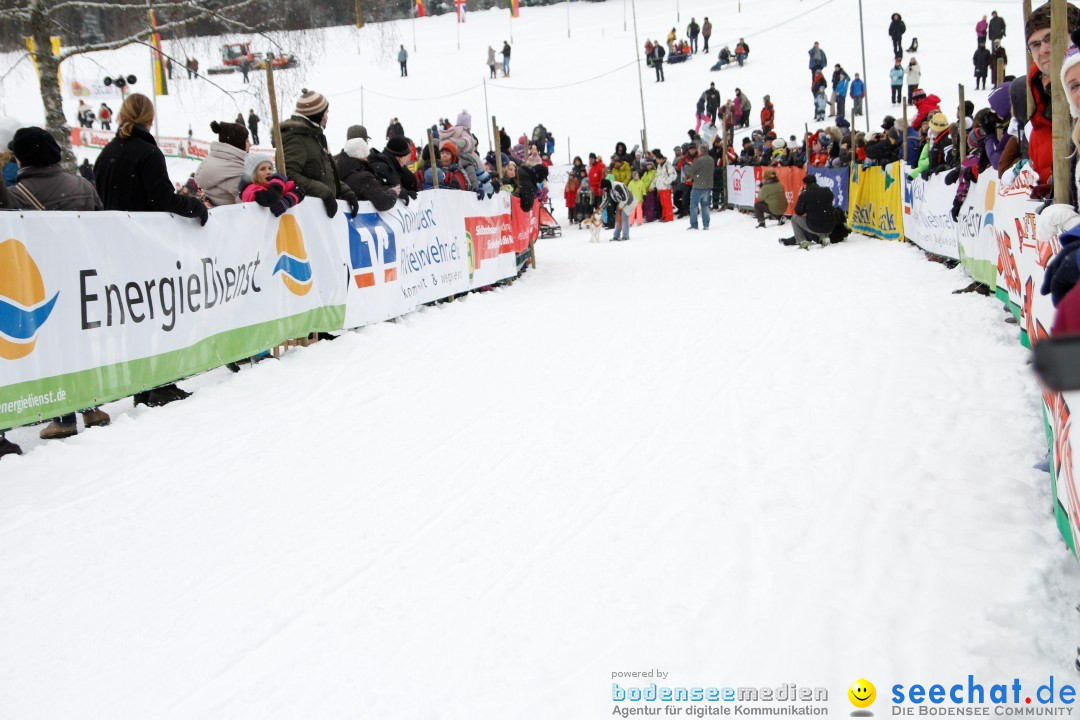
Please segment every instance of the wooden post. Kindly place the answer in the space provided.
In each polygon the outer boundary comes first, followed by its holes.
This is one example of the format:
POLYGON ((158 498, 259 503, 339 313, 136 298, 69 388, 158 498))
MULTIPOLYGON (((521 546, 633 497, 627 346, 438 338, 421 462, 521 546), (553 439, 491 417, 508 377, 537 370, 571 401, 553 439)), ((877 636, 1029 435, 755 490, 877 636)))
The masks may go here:
POLYGON ((362 0, 355 0, 355 8, 356 26, 358 29, 362 28, 364 24, 363 21, 362 0))
POLYGON ((439 184, 437 175, 438 169, 437 157, 435 147, 435 142, 430 128, 426 130, 428 142, 430 161, 430 166, 432 171, 433 185, 434 189, 439 189, 439 184))
MULTIPOLYGON (((1064 89, 1056 73, 1052 73, 1051 94, 1053 110, 1052 125, 1053 151, 1053 185, 1055 202, 1068 204, 1070 200, 1072 181, 1070 169, 1070 112, 1064 89)), ((1052 0, 1051 5, 1052 38, 1051 67, 1059 69, 1062 65, 1069 36, 1066 0, 1052 0)))
MULTIPOLYGON (((1026 91, 1026 117, 1020 118, 1021 140, 1023 145, 1025 137, 1023 130, 1033 111, 1034 107, 1034 100, 1029 84, 1026 91)), ((1024 66, 1024 76, 1027 76, 1033 63, 1033 57, 1027 45, 1027 39, 1025 36, 1025 51, 1026 63, 1024 66)), ((1025 25, 1032 11, 1032 0, 1023 0, 1023 14, 1025 25)), ((1026 158, 1026 151, 1023 156, 1026 158)))
POLYGON ((849 129, 849 141, 851 157, 850 165, 853 167, 858 165, 857 157, 856 138, 857 133, 855 124, 857 119, 854 107, 854 101, 852 102, 851 117, 851 126, 849 129))
POLYGON ((495 141, 495 146, 494 150, 498 177, 495 185, 496 193, 501 186, 503 174, 503 167, 501 159, 502 154, 501 147, 501 136, 495 115, 491 119, 495 141))
POLYGON ((908 156, 908 103, 906 99, 902 99, 903 121, 903 126, 901 134, 901 141, 902 145, 901 149, 901 153, 904 163, 910 165, 910 160, 908 156))
POLYGON ((998 58, 994 67, 994 76, 993 83, 995 87, 1003 83, 1005 75, 1005 66, 1002 58, 998 58))
POLYGON ((272 54, 268 54, 265 61, 267 76, 267 89, 270 103, 272 127, 272 136, 275 148, 275 160, 277 172, 283 175, 288 175, 284 159, 276 93, 273 74, 272 54))
POLYGON ((961 163, 967 158, 968 150, 967 146, 966 113, 965 90, 962 82, 959 86, 959 101, 957 123, 958 136, 959 136, 960 159, 961 163))

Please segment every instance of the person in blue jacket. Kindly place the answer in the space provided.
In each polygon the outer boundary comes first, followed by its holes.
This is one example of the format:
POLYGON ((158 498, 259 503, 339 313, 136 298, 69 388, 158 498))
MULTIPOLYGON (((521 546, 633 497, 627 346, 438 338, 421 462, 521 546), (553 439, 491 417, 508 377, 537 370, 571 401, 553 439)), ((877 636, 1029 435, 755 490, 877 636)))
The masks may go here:
POLYGON ((891 90, 891 103, 898 106, 902 101, 902 94, 905 75, 901 62, 901 58, 896 58, 894 64, 889 73, 891 90))
POLYGON ((837 118, 846 117, 845 107, 847 95, 851 80, 847 74, 841 68, 839 78, 834 87, 836 95, 836 104, 837 118))
POLYGON ((855 73, 854 78, 851 83, 849 92, 854 104, 854 114, 860 117, 863 113, 863 99, 865 96, 865 85, 858 73, 855 73))

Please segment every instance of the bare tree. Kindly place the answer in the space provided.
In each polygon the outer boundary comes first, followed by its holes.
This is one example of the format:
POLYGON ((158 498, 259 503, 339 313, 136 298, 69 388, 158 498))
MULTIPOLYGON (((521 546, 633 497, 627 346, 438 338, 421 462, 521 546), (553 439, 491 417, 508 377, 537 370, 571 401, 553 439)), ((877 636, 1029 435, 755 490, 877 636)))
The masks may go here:
MULTIPOLYGON (((81 54, 117 49, 133 44, 149 44, 151 30, 147 11, 150 4, 134 0, 65 0, 56 3, 46 0, 20 0, 11 17, 24 23, 34 44, 33 56, 37 63, 40 93, 44 107, 47 127, 62 148, 62 165, 71 172, 76 169, 76 159, 70 145, 70 127, 64 114, 59 81, 60 66, 67 59, 81 54), (74 8, 90 11, 107 11, 133 16, 141 13, 142 20, 133 24, 141 30, 114 40, 97 43, 77 43, 62 50, 59 56, 53 56, 50 37, 59 33, 73 39, 77 36, 63 25, 60 19, 62 12, 74 8)), ((259 20, 252 24, 244 21, 253 9, 270 4, 267 0, 236 0, 227 5, 211 0, 169 0, 153 4, 153 9, 167 19, 158 25, 157 32, 167 33, 181 31, 201 23, 209 23, 235 30, 258 32, 259 20)))

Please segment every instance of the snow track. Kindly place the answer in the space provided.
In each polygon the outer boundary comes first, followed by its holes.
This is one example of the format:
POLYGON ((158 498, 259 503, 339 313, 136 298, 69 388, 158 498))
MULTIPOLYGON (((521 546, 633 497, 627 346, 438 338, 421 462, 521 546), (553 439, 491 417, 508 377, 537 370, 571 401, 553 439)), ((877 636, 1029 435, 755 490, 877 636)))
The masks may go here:
POLYGON ((775 243, 782 230, 755 230, 747 217, 724 212, 707 232, 685 232, 683 223, 636 228, 629 243, 593 245, 577 230, 539 245, 539 267, 514 284, 286 354, 234 376, 222 370, 195 380, 193 398, 159 410, 132 409, 129 400, 106 407, 117 421, 62 443, 42 444, 31 427, 10 434, 31 451, 2 463, 0 490, 0 630, 10 651, 0 656, 0 715, 13 717, 318 718, 579 718, 609 713, 611 670, 657 666, 685 684, 798 683, 841 689, 859 676, 915 681, 946 673, 1062 673, 1071 663, 1071 603, 1080 585, 1052 521, 1047 475, 1031 468, 1045 449, 1034 381, 997 301, 949 292, 967 281, 907 246, 862 238, 807 253, 775 243))

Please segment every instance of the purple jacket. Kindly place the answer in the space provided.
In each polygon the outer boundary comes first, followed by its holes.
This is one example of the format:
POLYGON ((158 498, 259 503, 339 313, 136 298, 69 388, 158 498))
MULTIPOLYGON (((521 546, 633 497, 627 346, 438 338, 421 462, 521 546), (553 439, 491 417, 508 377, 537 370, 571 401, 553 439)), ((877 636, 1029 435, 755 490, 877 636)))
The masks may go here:
POLYGON ((987 35, 988 25, 985 20, 980 20, 976 26, 976 33, 979 38, 985 38, 987 35))

